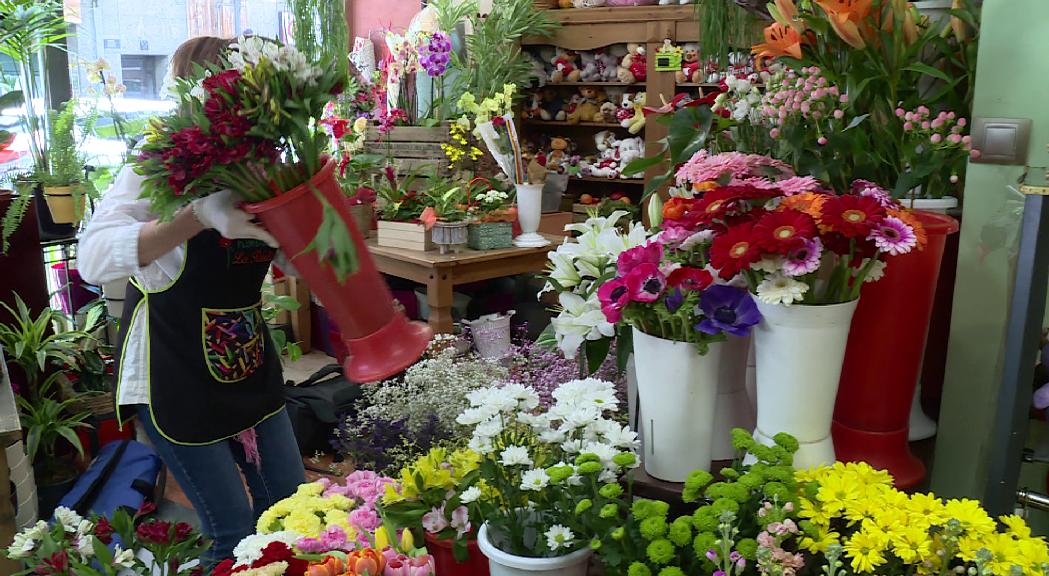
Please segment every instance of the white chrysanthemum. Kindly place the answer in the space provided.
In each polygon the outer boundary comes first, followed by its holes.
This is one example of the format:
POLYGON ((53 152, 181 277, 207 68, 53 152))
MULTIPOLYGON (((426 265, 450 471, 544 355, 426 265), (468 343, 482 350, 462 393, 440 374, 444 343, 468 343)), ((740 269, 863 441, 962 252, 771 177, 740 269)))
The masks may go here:
POLYGON ((236 560, 235 566, 247 566, 262 558, 263 554, 263 549, 274 542, 281 542, 291 547, 303 536, 295 531, 279 531, 264 535, 260 534, 251 535, 245 538, 235 547, 233 552, 236 560))
POLYGON ((478 454, 485 455, 492 453, 495 449, 490 438, 474 436, 469 440, 467 447, 478 454))
POLYGON ((613 423, 613 427, 607 431, 603 432, 602 436, 607 443, 624 450, 635 450, 639 449, 640 445, 638 434, 626 425, 620 426, 613 423))
POLYGON ((556 551, 563 548, 568 548, 572 546, 574 539, 574 533, 568 528, 561 525, 554 525, 548 530, 544 534, 547 540, 547 544, 551 551, 556 551))
POLYGON ((618 407, 618 400, 615 394, 615 386, 610 382, 592 378, 570 381, 560 385, 552 394, 558 406, 564 405, 569 407, 584 406, 594 406, 600 411, 616 411, 618 407))
POLYGON ((607 468, 616 467, 612 459, 620 452, 611 445, 599 442, 588 442, 581 449, 581 454, 592 454, 597 456, 600 460, 601 464, 607 468))
POLYGON ((472 407, 464 410, 456 419, 456 423, 466 426, 478 425, 490 417, 488 411, 478 407, 472 407))
POLYGON ((503 430, 502 422, 496 418, 491 418, 478 424, 474 430, 474 435, 480 437, 492 438, 500 434, 503 430))
POLYGON ((549 485, 550 477, 543 468, 529 470, 522 474, 520 489, 527 491, 538 491, 544 489, 549 485))
POLYGON ((539 440, 547 444, 558 445, 566 440, 566 434, 558 430, 553 429, 549 429, 541 432, 539 435, 539 440))
POLYGON ((69 533, 76 533, 79 526, 83 519, 81 516, 74 511, 65 507, 58 507, 54 513, 54 517, 57 522, 61 524, 64 530, 69 533))
POLYGON ((518 410, 525 411, 530 411, 535 409, 539 404, 539 397, 535 390, 518 383, 509 383, 504 385, 501 389, 504 393, 509 395, 516 401, 518 410))
POLYGON ((504 449, 500 454, 500 463, 504 466, 531 466, 533 462, 526 447, 513 445, 504 449))
POLYGON ((464 504, 468 504, 473 502, 480 498, 481 494, 481 490, 476 486, 472 486, 461 493, 460 496, 460 502, 464 504))
POLYGON ((752 269, 769 274, 773 274, 782 270, 785 259, 780 256, 770 256, 766 255, 756 262, 751 265, 752 269))
POLYGON ((790 305, 796 302, 800 302, 809 288, 807 284, 778 273, 769 276, 757 286, 757 298, 767 304, 775 304, 790 305))
POLYGON ((583 442, 578 439, 571 439, 564 441, 561 445, 561 449, 567 454, 578 454, 582 448, 583 442))

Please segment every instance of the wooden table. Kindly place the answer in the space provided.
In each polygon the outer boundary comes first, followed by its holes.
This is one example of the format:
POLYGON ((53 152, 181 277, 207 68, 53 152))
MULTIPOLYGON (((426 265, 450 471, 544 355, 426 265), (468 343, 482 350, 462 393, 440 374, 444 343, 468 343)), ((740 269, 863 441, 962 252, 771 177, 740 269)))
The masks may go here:
POLYGON ((367 239, 367 245, 378 270, 385 274, 413 281, 426 285, 430 324, 436 333, 450 333, 453 328, 452 306, 454 286, 469 283, 527 273, 538 273, 546 267, 548 252, 555 249, 565 238, 561 235, 542 234, 551 242, 548 246, 541 248, 516 248, 482 251, 464 249, 458 253, 440 254, 437 250, 425 252, 378 246, 375 238, 367 239))

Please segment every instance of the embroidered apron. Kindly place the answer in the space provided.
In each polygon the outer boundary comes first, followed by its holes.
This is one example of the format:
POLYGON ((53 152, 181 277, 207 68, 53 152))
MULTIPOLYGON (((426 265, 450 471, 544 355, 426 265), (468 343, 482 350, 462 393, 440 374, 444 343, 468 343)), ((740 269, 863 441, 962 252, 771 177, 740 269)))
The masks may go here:
POLYGON ((187 445, 212 444, 250 430, 282 409, 284 405, 282 373, 279 358, 270 338, 261 310, 261 286, 275 251, 259 241, 226 239, 213 230, 205 230, 187 242, 183 269, 169 286, 162 290, 146 291, 132 282, 125 305, 121 339, 121 347, 136 314, 146 314, 149 407, 155 427, 172 443, 187 445))

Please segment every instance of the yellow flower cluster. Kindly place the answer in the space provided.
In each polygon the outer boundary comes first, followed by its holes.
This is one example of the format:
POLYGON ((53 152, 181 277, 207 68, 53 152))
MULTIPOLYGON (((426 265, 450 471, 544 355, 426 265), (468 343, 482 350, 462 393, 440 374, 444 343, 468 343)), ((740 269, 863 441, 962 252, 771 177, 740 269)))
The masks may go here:
POLYGON ((452 123, 449 130, 450 142, 441 144, 441 147, 449 161, 455 166, 459 163, 468 156, 471 160, 475 161, 483 155, 482 151, 476 147, 470 145, 466 137, 469 121, 464 124, 459 122, 452 123))
POLYGON ((410 465, 402 469, 399 487, 388 483, 383 499, 385 505, 403 501, 420 499, 421 493, 436 487, 446 491, 456 488, 464 478, 479 467, 480 455, 470 449, 460 449, 452 451, 439 447, 433 449, 410 465))
POLYGON ((349 511, 355 504, 348 498, 339 494, 323 496, 324 487, 317 483, 307 483, 299 486, 295 494, 278 502, 263 513, 259 519, 256 527, 259 534, 267 534, 283 530, 294 531, 306 537, 317 538, 327 527, 336 525, 344 529, 352 541, 356 536, 356 532, 349 523, 349 511))
POLYGON ((474 125, 486 122, 497 116, 504 116, 512 112, 514 95, 516 91, 516 84, 504 84, 503 91, 485 98, 479 103, 474 95, 470 93, 464 93, 457 102, 458 107, 467 114, 473 116, 474 125))
POLYGON ((801 485, 798 514, 813 525, 799 544, 810 552, 826 552, 831 545, 840 544, 853 572, 859 574, 889 574, 892 566, 904 565, 912 568, 908 573, 939 574, 944 561, 951 563, 974 563, 981 548, 990 552, 991 559, 986 565, 994 575, 1010 576, 1015 565, 1024 575, 1043 575, 1049 566, 1049 555, 1044 539, 1034 538, 1022 519, 1016 516, 1001 517, 1006 531, 999 532, 995 522, 977 501, 964 499, 944 501, 931 494, 907 494, 894 489, 891 475, 862 463, 837 463, 832 466, 798 471, 795 476, 801 485))

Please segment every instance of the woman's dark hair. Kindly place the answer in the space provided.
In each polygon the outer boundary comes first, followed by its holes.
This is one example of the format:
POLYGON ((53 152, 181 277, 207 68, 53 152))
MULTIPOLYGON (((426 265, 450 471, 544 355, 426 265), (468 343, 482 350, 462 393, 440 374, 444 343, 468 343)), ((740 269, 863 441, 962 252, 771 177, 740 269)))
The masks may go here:
POLYGON ((176 78, 185 78, 193 75, 195 65, 206 66, 219 63, 234 40, 207 36, 202 36, 188 39, 179 46, 171 58, 171 73, 176 78))

